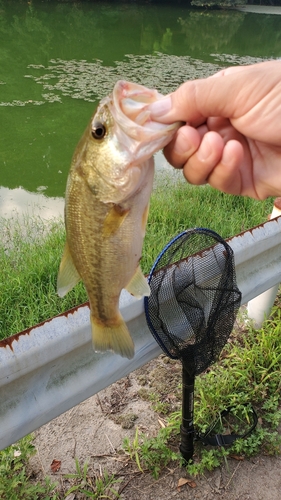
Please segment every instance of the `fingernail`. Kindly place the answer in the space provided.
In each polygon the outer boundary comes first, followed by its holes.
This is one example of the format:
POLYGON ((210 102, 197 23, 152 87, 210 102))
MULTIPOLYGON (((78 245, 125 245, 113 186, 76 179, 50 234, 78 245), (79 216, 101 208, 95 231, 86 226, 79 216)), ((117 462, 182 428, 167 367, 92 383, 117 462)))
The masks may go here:
POLYGON ((212 152, 212 149, 210 144, 207 138, 205 137, 202 142, 197 154, 197 156, 200 161, 204 161, 208 159, 212 152))
POLYGON ((172 107, 172 103, 171 98, 170 96, 167 96, 162 99, 156 101, 148 106, 148 110, 150 111, 152 120, 154 118, 164 117, 163 116, 165 115, 170 111, 172 107))

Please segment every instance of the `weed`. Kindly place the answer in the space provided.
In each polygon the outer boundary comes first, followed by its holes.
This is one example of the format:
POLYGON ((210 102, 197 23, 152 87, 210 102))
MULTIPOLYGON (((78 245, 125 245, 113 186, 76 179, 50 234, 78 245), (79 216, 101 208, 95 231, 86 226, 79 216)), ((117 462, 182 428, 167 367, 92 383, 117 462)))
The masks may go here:
POLYGON ((89 473, 88 463, 85 462, 82 469, 77 458, 75 460, 76 469, 76 473, 64 475, 64 477, 74 483, 68 490, 64 496, 67 496, 74 492, 82 494, 87 498, 90 498, 98 500, 101 499, 111 499, 120 498, 116 489, 115 491, 114 485, 117 485, 120 481, 120 479, 114 477, 114 475, 109 475, 105 470, 102 476, 97 476, 89 473))
POLYGON ((210 471, 221 465, 222 460, 227 457, 228 453, 224 448, 213 449, 209 449, 201 448, 200 459, 188 464, 187 468, 188 472, 191 476, 197 476, 203 474, 206 470, 210 471))
POLYGON ((160 400, 160 395, 154 392, 150 392, 148 398, 151 401, 153 410, 158 413, 163 415, 168 413, 169 407, 170 406, 166 403, 160 400))
POLYGON ((140 472, 143 472, 143 470, 140 463, 140 445, 139 440, 138 427, 137 426, 134 439, 132 443, 130 442, 129 438, 126 437, 123 442, 123 447, 125 451, 130 457, 131 460, 135 461, 137 465, 140 472))
POLYGON ((123 442, 123 448, 130 458, 135 461, 138 467, 139 471, 143 472, 148 469, 156 480, 159 476, 160 472, 169 462, 180 459, 179 454, 172 451, 168 444, 169 438, 172 430, 167 427, 161 429, 156 437, 149 438, 143 434, 139 436, 137 427, 134 440, 131 444, 129 439, 125 438, 123 442))
POLYGON ((29 458, 36 453, 33 445, 32 444, 32 436, 27 436, 16 444, 11 446, 0 452, 0 499, 19 500, 36 500, 40 499, 49 500, 57 500, 58 497, 55 491, 56 485, 51 483, 48 477, 45 480, 45 484, 35 483, 32 482, 27 472, 26 468, 29 458))
POLYGON ((153 477, 157 479, 161 470, 170 462, 179 459, 179 454, 172 451, 168 445, 168 436, 166 432, 165 434, 165 429, 161 429, 157 436, 154 438, 148 438, 144 435, 142 444, 140 448, 140 453, 141 459, 143 466, 151 471, 153 477))

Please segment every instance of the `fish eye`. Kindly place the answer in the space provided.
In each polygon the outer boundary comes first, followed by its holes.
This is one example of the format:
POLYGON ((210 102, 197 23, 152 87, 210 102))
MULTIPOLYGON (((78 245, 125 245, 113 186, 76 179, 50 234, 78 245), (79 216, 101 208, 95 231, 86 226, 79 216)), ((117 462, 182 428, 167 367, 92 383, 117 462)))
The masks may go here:
POLYGON ((102 123, 98 122, 93 124, 91 132, 93 138, 100 140, 106 135, 106 128, 102 123))

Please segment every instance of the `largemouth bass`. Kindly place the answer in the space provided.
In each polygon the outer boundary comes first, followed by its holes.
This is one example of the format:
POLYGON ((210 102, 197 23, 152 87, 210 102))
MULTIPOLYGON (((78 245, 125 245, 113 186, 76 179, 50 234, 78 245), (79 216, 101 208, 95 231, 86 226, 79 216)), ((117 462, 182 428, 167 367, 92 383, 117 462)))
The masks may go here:
POLYGON ((115 86, 112 93, 101 101, 74 153, 66 187, 65 204, 66 243, 60 266, 57 283, 58 293, 62 298, 82 278, 89 298, 93 346, 96 351, 112 350, 122 356, 129 358, 134 357, 134 344, 118 308, 121 289, 126 288, 133 296, 141 297, 150 294, 149 286, 139 267, 149 207, 149 200, 153 184, 154 166, 152 155, 170 141, 180 124, 165 125, 151 121, 147 105, 163 97, 158 92, 139 85, 119 80, 115 86))

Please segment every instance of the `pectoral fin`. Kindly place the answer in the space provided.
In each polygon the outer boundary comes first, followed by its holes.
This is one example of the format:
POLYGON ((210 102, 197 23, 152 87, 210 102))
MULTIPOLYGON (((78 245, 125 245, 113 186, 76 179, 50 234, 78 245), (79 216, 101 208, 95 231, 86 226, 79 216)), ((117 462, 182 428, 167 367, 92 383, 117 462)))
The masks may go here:
POLYGON ((123 223, 127 216, 129 212, 129 209, 125 209, 120 206, 121 205, 115 204, 114 204, 108 213, 104 221, 103 232, 103 236, 108 237, 112 236, 113 234, 117 232, 120 227, 123 223))
POLYGON ((137 298, 140 298, 144 296, 149 296, 150 294, 150 288, 147 281, 142 272, 139 266, 138 266, 135 273, 130 281, 126 287, 126 290, 130 293, 137 298))
POLYGON ((81 279, 77 271, 70 254, 68 243, 66 243, 60 265, 57 280, 57 292, 60 297, 65 296, 81 279))

